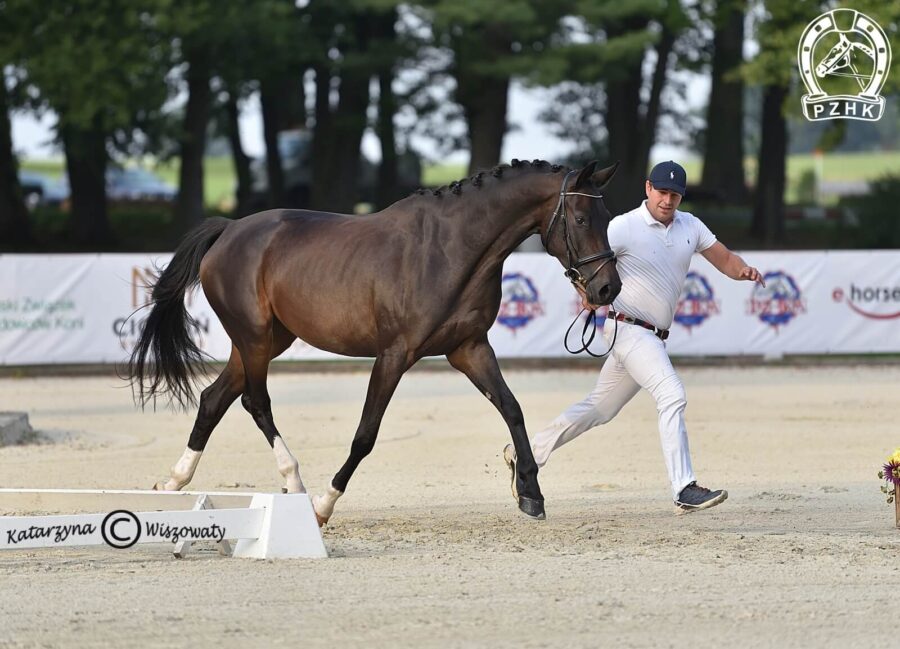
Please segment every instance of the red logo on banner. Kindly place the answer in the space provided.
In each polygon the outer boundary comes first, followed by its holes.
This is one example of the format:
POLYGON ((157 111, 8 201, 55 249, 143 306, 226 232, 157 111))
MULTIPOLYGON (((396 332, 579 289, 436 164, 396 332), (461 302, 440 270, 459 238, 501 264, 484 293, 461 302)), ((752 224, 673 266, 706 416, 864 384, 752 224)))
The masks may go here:
POLYGON ((779 326, 784 326, 788 324, 799 314, 806 312, 806 303, 796 282, 792 276, 782 271, 774 271, 763 274, 767 286, 754 285, 748 305, 748 313, 757 317, 763 322, 771 326, 777 331, 779 326))
POLYGON ((865 286, 859 287, 852 283, 850 285, 849 295, 840 287, 835 288, 832 293, 832 297, 835 302, 844 302, 854 312, 866 318, 880 320, 891 319, 900 317, 900 286, 894 287, 879 287, 865 286))
POLYGON ((531 320, 544 314, 544 309, 539 297, 538 291, 529 277, 521 273, 509 273, 502 276, 502 299, 497 319, 500 324, 509 328, 514 331, 527 325, 531 320))

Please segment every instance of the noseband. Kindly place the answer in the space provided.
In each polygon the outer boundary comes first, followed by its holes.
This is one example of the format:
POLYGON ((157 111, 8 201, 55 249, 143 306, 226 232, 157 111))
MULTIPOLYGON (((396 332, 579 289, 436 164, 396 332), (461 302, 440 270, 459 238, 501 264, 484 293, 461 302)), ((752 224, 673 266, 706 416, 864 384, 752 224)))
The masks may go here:
MULTIPOLYGON (((608 262, 615 260, 615 254, 612 249, 584 257, 579 258, 576 251, 569 232, 565 200, 568 196, 575 195, 598 199, 603 196, 583 193, 565 191, 569 178, 579 170, 571 170, 565 176, 560 190, 558 204, 552 216, 546 232, 546 240, 543 241, 545 249, 549 250, 548 245, 553 227, 558 217, 562 217, 568 268, 564 274, 576 288, 580 288, 586 293, 588 284, 608 262), (586 264, 599 260, 603 260, 589 277, 585 278, 578 269, 586 264)), ((618 321, 615 321, 615 328, 612 342, 607 351, 602 354, 596 354, 589 349, 596 333, 596 312, 592 309, 585 321, 582 333, 582 347, 578 349, 571 349, 568 344, 569 334, 573 326, 585 309, 583 309, 568 328, 564 337, 564 345, 569 354, 577 354, 583 351, 594 357, 599 358, 605 356, 611 352, 617 337, 618 321), (593 329, 586 341, 585 339, 589 328, 593 329)))
POLYGON ((565 241, 568 267, 564 274, 576 288, 580 287, 583 291, 587 292, 587 286, 607 263, 615 260, 615 252, 609 250, 579 258, 569 232, 566 208, 566 197, 576 195, 599 199, 603 196, 599 195, 565 191, 569 178, 579 170, 571 170, 565 176, 560 190, 558 204, 552 216, 545 235, 544 247, 549 250, 548 245, 553 228, 558 218, 561 217, 565 241), (603 260, 589 277, 585 278, 580 271, 579 268, 589 263, 603 260))

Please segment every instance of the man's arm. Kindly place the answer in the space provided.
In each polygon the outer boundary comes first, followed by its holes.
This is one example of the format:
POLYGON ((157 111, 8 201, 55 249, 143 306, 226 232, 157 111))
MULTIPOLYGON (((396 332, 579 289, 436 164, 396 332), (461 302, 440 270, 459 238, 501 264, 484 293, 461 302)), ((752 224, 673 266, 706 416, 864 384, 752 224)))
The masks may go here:
POLYGON ((765 287, 765 283, 759 271, 754 267, 749 266, 741 257, 735 254, 717 240, 714 244, 701 253, 715 268, 725 275, 733 279, 755 281, 765 287))

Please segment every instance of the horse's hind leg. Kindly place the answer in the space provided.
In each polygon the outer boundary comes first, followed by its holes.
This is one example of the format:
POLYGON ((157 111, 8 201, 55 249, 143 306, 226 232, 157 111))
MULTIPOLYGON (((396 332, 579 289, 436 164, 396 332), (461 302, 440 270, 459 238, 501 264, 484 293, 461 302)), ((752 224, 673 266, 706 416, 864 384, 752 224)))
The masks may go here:
POLYGON ((534 518, 543 519, 545 515, 543 499, 537 479, 538 470, 526 432, 523 415, 520 406, 503 378, 494 353, 486 337, 468 341, 446 356, 452 366, 465 374, 471 381, 500 412, 509 428, 517 455, 516 470, 516 478, 519 508, 524 513, 534 518))
POLYGON ((218 424, 227 409, 244 389, 244 371, 242 362, 237 349, 233 347, 229 360, 219 377, 202 392, 197 415, 187 446, 180 459, 171 469, 171 474, 169 480, 157 482, 153 489, 171 491, 180 490, 190 482, 214 427, 218 424))
POLYGON ((285 480, 286 484, 285 490, 289 493, 306 493, 299 471, 299 463, 289 449, 275 426, 271 408, 271 402, 266 383, 269 364, 272 359, 285 351, 296 337, 286 330, 278 321, 274 321, 262 335, 251 341, 245 341, 240 344, 241 355, 245 370, 245 388, 241 401, 243 406, 251 415, 268 442, 274 453, 278 470, 285 480))
POLYGON ((405 351, 392 350, 378 356, 374 364, 368 387, 367 394, 360 422, 351 446, 350 455, 342 467, 334 477, 325 494, 313 498, 313 505, 320 525, 325 525, 332 514, 335 503, 344 492, 349 481, 362 459, 368 455, 374 446, 382 419, 387 406, 403 374, 412 365, 405 351))

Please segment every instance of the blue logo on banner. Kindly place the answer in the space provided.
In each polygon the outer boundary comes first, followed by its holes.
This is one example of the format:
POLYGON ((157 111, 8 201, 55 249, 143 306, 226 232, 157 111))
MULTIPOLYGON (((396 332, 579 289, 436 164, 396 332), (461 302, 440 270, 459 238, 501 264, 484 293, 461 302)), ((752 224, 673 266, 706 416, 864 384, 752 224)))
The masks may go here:
POLYGON ((701 274, 691 271, 686 275, 681 297, 678 302, 674 319, 679 324, 689 329, 700 325, 708 318, 719 313, 719 303, 715 298, 713 289, 706 278, 701 274))
POLYGON ((805 301, 793 277, 781 271, 764 273, 765 287, 755 284, 748 306, 748 314, 756 316, 763 322, 775 328, 786 325, 799 314, 807 312, 805 301))
POLYGON ((543 307, 540 301, 538 292, 530 278, 520 273, 503 274, 502 281, 502 299, 497 320, 500 324, 514 330, 527 326, 530 321, 544 313, 543 307))

